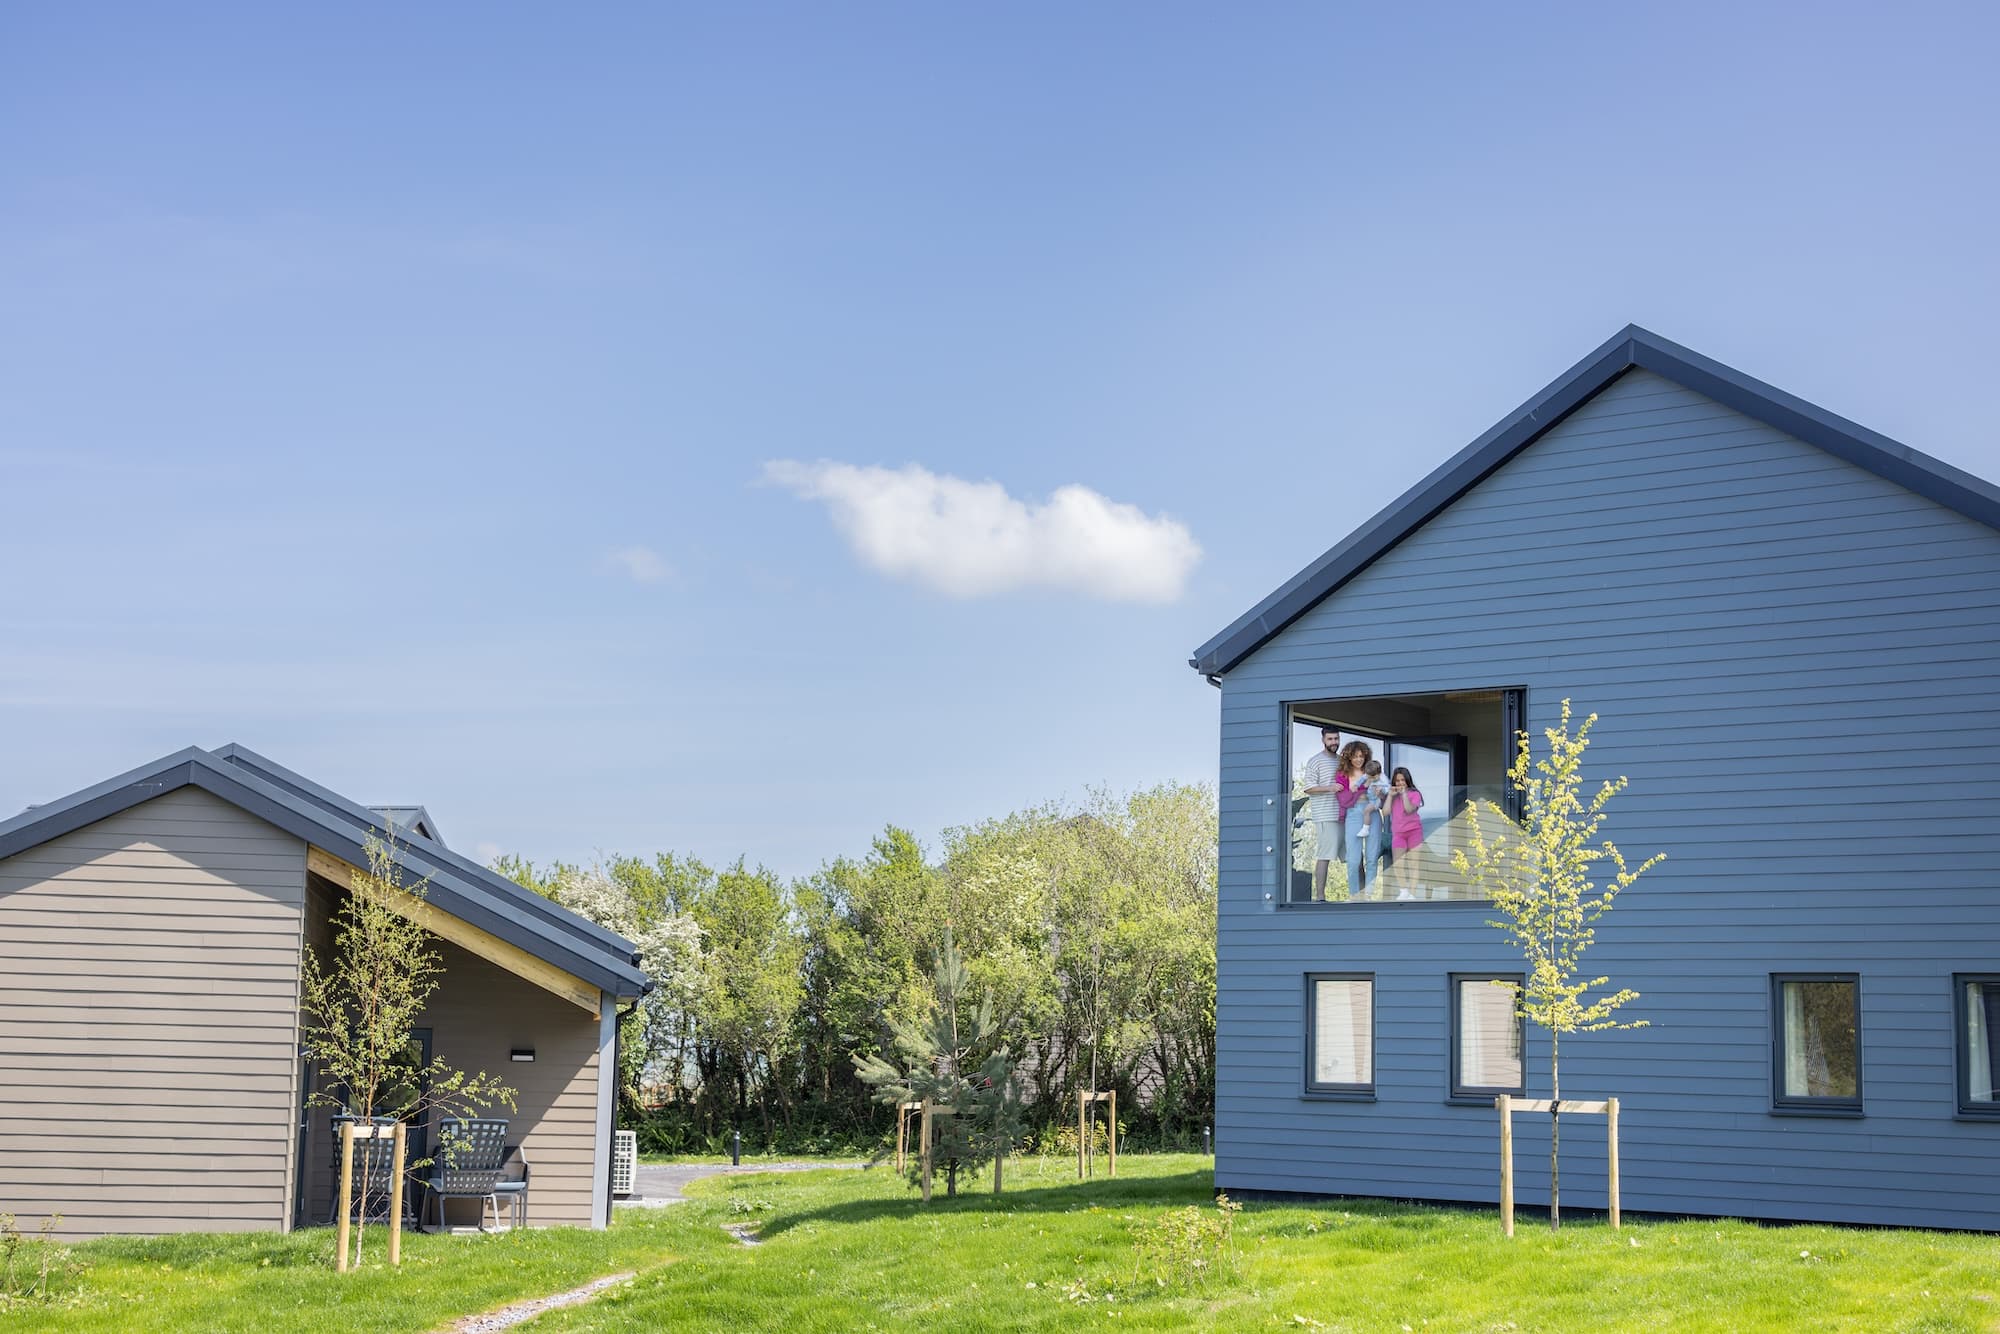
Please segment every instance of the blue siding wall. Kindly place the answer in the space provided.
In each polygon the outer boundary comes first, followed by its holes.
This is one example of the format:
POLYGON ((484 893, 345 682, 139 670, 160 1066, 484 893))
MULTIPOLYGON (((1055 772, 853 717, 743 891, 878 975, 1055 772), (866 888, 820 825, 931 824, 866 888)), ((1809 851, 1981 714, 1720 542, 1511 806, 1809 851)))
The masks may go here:
MULTIPOLYGON (((1622 1200, 1628 1210, 2000 1228, 2000 1124, 1956 1119, 1950 977, 1956 971, 2000 971, 2000 680, 2000 534, 1648 372, 1633 370, 1230 672, 1222 684, 1217 1180, 1221 1187, 1476 1201, 1497 1200, 1497 1125, 1492 1109, 1448 1105, 1447 973, 1520 968, 1482 904, 1273 907, 1285 846, 1266 856, 1284 783, 1284 701, 1524 685, 1532 732, 1553 723, 1564 697, 1602 716, 1591 755, 1598 776, 1630 775, 1607 830, 1628 854, 1669 853, 1602 924, 1590 967, 1644 993, 1629 1012, 1653 1027, 1573 1038, 1564 1044, 1564 1095, 1623 1099, 1622 1200), (1860 973, 1865 1115, 1855 1120, 1772 1114, 1770 973, 1813 970, 1860 973), (1377 1101, 1364 1104, 1303 1099, 1303 974, 1367 971, 1377 975, 1377 1101), (1858 796, 1856 765, 1886 761, 1907 781, 1892 798, 1858 796)), ((1602 1118, 1565 1120, 1564 1204, 1588 1209, 1605 1201, 1602 1118)), ((1546 1202, 1547 1117, 1516 1118, 1519 1199, 1546 1202)), ((1528 1096, 1548 1096, 1547 1037, 1530 1029, 1528 1096)))

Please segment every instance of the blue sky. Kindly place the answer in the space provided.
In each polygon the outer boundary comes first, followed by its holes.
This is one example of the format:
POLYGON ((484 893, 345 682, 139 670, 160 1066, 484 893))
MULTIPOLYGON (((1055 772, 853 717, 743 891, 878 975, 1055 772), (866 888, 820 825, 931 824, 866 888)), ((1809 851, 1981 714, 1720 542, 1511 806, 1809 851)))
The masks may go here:
POLYGON ((183 745, 239 740, 361 800, 426 802, 455 846, 547 858, 672 849, 804 874, 894 820, 922 834, 1087 788, 1213 778, 1217 696, 1184 663, 1192 648, 1615 330, 1635 321, 1975 473, 2000 477, 1991 395, 1999 287, 1992 7, 1239 7, 1085 6, 346 7, 309 15, 256 6, 9 7, 0 17, 0 612, 0 812, 56 796, 183 745))

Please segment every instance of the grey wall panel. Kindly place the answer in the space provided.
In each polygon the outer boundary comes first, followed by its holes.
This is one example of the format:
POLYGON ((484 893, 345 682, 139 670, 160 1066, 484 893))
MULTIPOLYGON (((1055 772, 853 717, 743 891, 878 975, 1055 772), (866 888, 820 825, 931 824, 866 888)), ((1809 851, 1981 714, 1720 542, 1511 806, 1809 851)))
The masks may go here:
MULTIPOLYGON (((1600 714, 1593 772, 1631 777, 1609 830, 1628 853, 1669 852, 1602 926, 1591 966, 1644 993, 1630 1010, 1653 1027, 1564 1042, 1564 1095, 1622 1099, 1622 1176, 1626 1209, 2000 1229, 2000 1125, 1956 1118, 1950 975, 2000 969, 2000 687, 2000 533, 1645 371, 1632 371, 1226 674, 1222 687, 1217 1176, 1220 1187, 1477 1201, 1497 1198, 1497 1129, 1492 1109, 1448 1104, 1447 973, 1520 967, 1482 905, 1267 906, 1263 831, 1267 799, 1285 791, 1283 701, 1525 685, 1531 731, 1553 723, 1563 697, 1600 714), (1865 1113, 1859 1120, 1777 1116, 1770 1111, 1770 973, 1817 970, 1860 973, 1865 1113), (1376 1101, 1361 1103, 1304 1099, 1304 973, 1367 971, 1377 976, 1376 1101), (1865 756, 1887 761, 1905 781, 1858 798, 1852 772, 1865 756)), ((1604 1200, 1602 1121, 1565 1122, 1564 1202, 1590 1208, 1604 1200)), ((1517 1119, 1519 1198, 1546 1199, 1546 1117, 1517 1119)), ((1529 1030, 1529 1096, 1548 1096, 1547 1037, 1529 1030)))
POLYGON ((26 1231, 59 1212, 62 1235, 282 1228, 290 1195, 296 1079, 296 979, 305 874, 305 845, 198 789, 182 788, 0 862, 0 1211, 13 1211, 26 1231))

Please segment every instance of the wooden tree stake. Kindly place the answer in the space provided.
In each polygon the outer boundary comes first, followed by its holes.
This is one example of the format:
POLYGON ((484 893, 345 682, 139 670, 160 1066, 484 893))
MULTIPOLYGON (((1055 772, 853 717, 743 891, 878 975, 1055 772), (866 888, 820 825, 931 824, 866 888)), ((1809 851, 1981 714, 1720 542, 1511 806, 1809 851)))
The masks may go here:
POLYGON ((1617 1098, 1607 1099, 1608 1174, 1609 1214, 1611 1227, 1616 1231, 1621 1226, 1618 1134, 1619 1130, 1619 1102, 1617 1098))
POLYGON ((1109 1175, 1115 1178, 1117 1169, 1117 1140, 1116 1093, 1113 1089, 1109 1094, 1108 1137, 1109 1175))
MULTIPOLYGON (((1556 1105, 1550 1099, 1515 1099, 1508 1095, 1499 1095, 1493 1100, 1500 1119, 1501 1172, 1501 1211, 1503 1235, 1514 1236, 1513 1146, 1512 1113, 1517 1109, 1526 1112, 1551 1112, 1556 1105)), ((1614 1098, 1600 1101, 1561 1100, 1561 1113, 1604 1115, 1607 1119, 1608 1185, 1609 1221, 1614 1231, 1621 1228, 1621 1205, 1619 1171, 1619 1101, 1614 1098)))
POLYGON ((399 1119, 394 1126, 392 1134, 392 1163, 390 1176, 388 1262, 392 1268, 400 1266, 403 1184, 405 1166, 407 1126, 399 1119))
POLYGON ((929 1204, 932 1198, 933 1147, 932 1142, 932 1106, 928 1098, 921 1102, 921 1123, 920 1127, 921 1149, 921 1198, 924 1203, 929 1204))
POLYGON ((339 1214, 337 1234, 337 1271, 344 1273, 349 1269, 349 1246, 351 1223, 351 1194, 353 1167, 353 1142, 354 1122, 343 1123, 341 1137, 341 1167, 339 1179, 339 1214))

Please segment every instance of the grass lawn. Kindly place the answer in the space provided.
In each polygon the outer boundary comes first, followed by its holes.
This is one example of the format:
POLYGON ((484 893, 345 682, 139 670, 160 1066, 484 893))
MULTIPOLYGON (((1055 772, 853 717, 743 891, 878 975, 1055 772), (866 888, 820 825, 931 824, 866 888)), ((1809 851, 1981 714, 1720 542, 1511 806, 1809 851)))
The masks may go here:
POLYGON ((1072 1162, 1029 1159, 1010 1165, 1006 1195, 973 1193, 925 1208, 884 1169, 710 1178, 693 1185, 691 1203, 660 1210, 623 1210, 610 1233, 553 1232, 494 1238, 414 1238, 402 1274, 373 1270, 349 1280, 328 1272, 328 1233, 89 1243, 86 1305, 77 1310, 0 1315, 0 1329, 271 1330, 331 1323, 343 1330, 418 1330, 522 1296, 550 1293, 625 1267, 642 1273, 590 1305, 548 1313, 524 1328, 534 1331, 1009 1329, 1096 1327, 1454 1331, 1639 1329, 1943 1331, 2000 1330, 2000 1240, 1978 1236, 1701 1222, 1630 1224, 1620 1233, 1595 1220, 1575 1220, 1556 1237, 1524 1215, 1517 1239, 1502 1240, 1494 1212, 1345 1202, 1302 1205, 1249 1202, 1234 1224, 1235 1274, 1195 1288, 1163 1288, 1140 1272, 1132 1240, 1168 1211, 1194 1203, 1211 1216, 1206 1159, 1167 1155, 1122 1157, 1120 1179, 1076 1183, 1072 1162), (752 1223, 764 1244, 746 1248, 723 1228, 752 1223))

